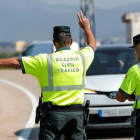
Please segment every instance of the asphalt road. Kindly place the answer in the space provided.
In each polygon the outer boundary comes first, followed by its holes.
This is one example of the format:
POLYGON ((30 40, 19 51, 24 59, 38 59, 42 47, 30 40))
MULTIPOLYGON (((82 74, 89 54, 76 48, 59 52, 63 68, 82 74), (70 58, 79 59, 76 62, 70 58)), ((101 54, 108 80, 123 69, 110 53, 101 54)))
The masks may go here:
POLYGON ((88 139, 86 140, 133 140, 134 131, 131 129, 132 130, 128 129, 130 130, 126 129, 128 130, 123 129, 119 129, 115 130, 111 129, 112 130, 95 130, 94 132, 94 130, 89 133, 88 134, 88 139))
MULTIPOLYGON (((40 95, 40 89, 36 78, 30 75, 26 75, 22 74, 21 70, 17 69, 18 70, 0 70, 0 97, 1 95, 0 102, 0 140, 20 140, 25 139, 24 134, 22 137, 20 133, 24 130, 27 132, 32 129, 31 133, 29 137, 29 140, 37 140, 38 138, 38 134, 39 128, 38 130, 39 125, 37 124, 33 126, 33 129, 29 127, 25 129, 24 129, 26 124, 31 114, 32 109, 32 105, 30 100, 28 96, 21 90, 9 84, 2 82, 1 79, 4 80, 14 83, 23 87, 29 91, 34 95, 37 100, 40 95)), ((88 136, 88 140, 133 140, 133 131, 131 130, 124 130, 119 129, 121 130, 114 130, 94 131, 90 132, 88 136)))

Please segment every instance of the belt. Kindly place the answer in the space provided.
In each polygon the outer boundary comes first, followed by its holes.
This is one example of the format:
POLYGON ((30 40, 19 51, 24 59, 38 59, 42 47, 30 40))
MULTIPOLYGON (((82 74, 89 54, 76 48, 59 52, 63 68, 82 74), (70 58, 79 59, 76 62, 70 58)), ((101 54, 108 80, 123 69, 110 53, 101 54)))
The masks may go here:
POLYGON ((52 105, 52 111, 66 112, 67 111, 83 111, 84 110, 84 106, 80 104, 81 105, 76 105, 62 106, 52 105))

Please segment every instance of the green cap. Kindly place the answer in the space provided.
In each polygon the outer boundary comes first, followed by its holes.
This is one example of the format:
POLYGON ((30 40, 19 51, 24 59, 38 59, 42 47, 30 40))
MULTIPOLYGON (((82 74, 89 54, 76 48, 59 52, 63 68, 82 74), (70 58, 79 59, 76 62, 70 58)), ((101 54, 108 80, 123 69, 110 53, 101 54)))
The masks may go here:
POLYGON ((68 26, 55 26, 53 29, 53 37, 58 36, 71 36, 70 27, 68 26))

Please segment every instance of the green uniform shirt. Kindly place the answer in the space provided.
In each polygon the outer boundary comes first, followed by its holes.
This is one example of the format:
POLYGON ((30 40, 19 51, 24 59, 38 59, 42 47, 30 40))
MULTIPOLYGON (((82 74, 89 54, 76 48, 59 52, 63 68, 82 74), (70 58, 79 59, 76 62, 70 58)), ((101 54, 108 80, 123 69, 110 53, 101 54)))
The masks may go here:
MULTIPOLYGON (((120 87, 119 91, 126 97, 130 97, 130 95, 132 95, 135 91, 135 95, 140 95, 140 64, 137 64, 133 66, 128 70, 127 74, 124 79, 120 87)), ((138 101, 137 104, 137 108, 140 108, 140 101, 138 101)), ((135 103, 133 106, 134 109, 135 105, 135 103)))
POLYGON ((63 47, 59 49, 54 53, 50 54, 40 54, 34 57, 25 57, 19 58, 22 70, 23 73, 30 74, 36 77, 37 77, 40 88, 42 90, 43 96, 43 102, 51 101, 54 105, 58 105, 63 106, 68 105, 79 104, 83 104, 84 99, 85 81, 86 70, 88 69, 92 62, 94 57, 94 50, 92 47, 88 46, 83 49, 77 52, 72 50, 68 47, 63 47), (84 62, 82 59, 81 54, 83 56, 84 62), (50 62, 52 63, 47 63, 50 62))

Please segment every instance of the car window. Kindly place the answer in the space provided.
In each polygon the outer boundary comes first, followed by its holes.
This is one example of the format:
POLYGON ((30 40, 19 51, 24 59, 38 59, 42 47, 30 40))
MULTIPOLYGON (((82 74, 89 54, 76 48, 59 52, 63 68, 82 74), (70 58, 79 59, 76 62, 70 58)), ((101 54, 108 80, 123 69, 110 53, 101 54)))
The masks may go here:
POLYGON ((132 66, 137 63, 137 59, 135 55, 134 54, 134 50, 130 49, 131 50, 102 50, 96 51, 94 59, 91 65, 87 71, 87 77, 88 75, 92 75, 109 74, 120 74, 127 73, 128 69, 132 66))
POLYGON ((22 56, 30 56, 33 50, 33 47, 35 46, 32 45, 28 47, 22 54, 22 56))
POLYGON ((41 53, 52 53, 53 51, 53 44, 51 43, 47 43, 49 44, 40 44, 32 45, 27 48, 23 54, 23 56, 35 56, 41 53))

